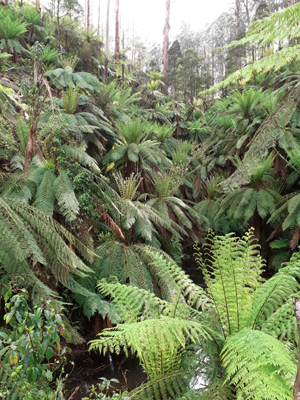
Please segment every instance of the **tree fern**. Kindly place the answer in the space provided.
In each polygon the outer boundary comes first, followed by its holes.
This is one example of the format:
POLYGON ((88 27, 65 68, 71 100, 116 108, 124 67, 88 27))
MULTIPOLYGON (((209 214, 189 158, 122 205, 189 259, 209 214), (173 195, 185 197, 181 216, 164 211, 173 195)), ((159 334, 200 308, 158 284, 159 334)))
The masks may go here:
POLYGON ((10 277, 14 279, 19 276, 24 277, 24 285, 35 285, 44 289, 38 293, 44 298, 55 294, 49 288, 55 289, 55 281, 59 281, 66 286, 72 288, 76 291, 85 291, 75 281, 71 275, 83 276, 92 272, 76 255, 68 246, 67 243, 71 244, 77 248, 86 259, 91 261, 94 254, 81 243, 69 232, 49 216, 43 212, 34 207, 29 206, 23 202, 9 199, 0 198, 0 224, 2 234, 0 238, 0 253, 1 263, 10 277))
POLYGON ((209 293, 213 300, 218 315, 221 321, 225 338, 237 332, 247 325, 249 316, 252 311, 253 295, 259 284, 261 272, 264 264, 260 257, 258 249, 254 239, 251 233, 247 233, 241 241, 232 234, 229 234, 224 237, 215 237, 212 241, 212 248, 206 254, 207 261, 202 264, 202 268, 209 293))

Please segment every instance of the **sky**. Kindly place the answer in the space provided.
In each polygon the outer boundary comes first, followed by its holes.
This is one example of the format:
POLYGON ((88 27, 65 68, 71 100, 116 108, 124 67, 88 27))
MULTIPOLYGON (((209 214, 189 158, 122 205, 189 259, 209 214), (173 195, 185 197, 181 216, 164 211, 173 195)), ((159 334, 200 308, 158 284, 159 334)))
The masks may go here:
MULTIPOLYGON (((165 0, 120 0, 120 4, 121 26, 132 35, 134 23, 135 35, 143 38, 147 44, 162 43, 163 39, 163 31, 165 15, 165 0)), ((189 22, 193 31, 198 31, 204 29, 220 16, 222 12, 227 11, 234 0, 171 0, 170 23, 170 35, 171 41, 179 32, 182 21, 189 22)), ((107 0, 100 0, 101 11, 100 12, 100 25, 105 25, 107 0)), ((110 0, 110 28, 114 33, 115 0, 110 0)), ((92 0, 92 13, 94 26, 97 26, 97 20, 99 0, 92 0)))

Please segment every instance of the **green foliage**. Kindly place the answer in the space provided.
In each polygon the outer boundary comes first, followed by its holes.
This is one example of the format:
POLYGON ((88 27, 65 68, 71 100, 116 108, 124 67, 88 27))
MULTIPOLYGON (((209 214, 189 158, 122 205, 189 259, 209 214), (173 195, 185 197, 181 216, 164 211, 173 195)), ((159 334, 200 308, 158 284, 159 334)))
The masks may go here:
POLYGON ((8 291, 5 297, 7 312, 4 317, 6 324, 11 326, 13 330, 8 333, 0 332, 0 350, 1 364, 0 373, 1 377, 0 396, 8 400, 13 400, 21 397, 27 400, 40 399, 62 399, 62 389, 59 384, 56 390, 52 390, 48 385, 53 379, 53 372, 59 368, 64 361, 63 355, 67 349, 61 349, 60 342, 60 335, 64 333, 64 327, 61 316, 54 311, 53 304, 46 302, 43 308, 35 308, 33 312, 29 308, 27 299, 29 295, 23 290, 18 295, 11 296, 11 291, 8 291), (54 353, 54 349, 56 349, 58 359, 53 359, 54 353))
MULTIPOLYGON (((257 44, 261 47, 271 44, 275 41, 283 42, 286 38, 292 39, 299 37, 299 28, 297 23, 300 13, 299 3, 284 10, 276 13, 267 18, 253 22, 250 26, 248 31, 246 37, 238 41, 235 41, 224 48, 240 46, 244 45, 248 43, 257 44)), ((242 83, 245 83, 255 74, 265 73, 271 70, 277 70, 283 67, 287 64, 292 61, 298 60, 299 45, 289 47, 285 47, 278 51, 274 52, 272 50, 259 60, 249 64, 243 68, 235 72, 212 88, 202 92, 202 94, 210 93, 223 88, 239 80, 243 79, 242 83)))
POLYGON ((237 390, 237 394, 246 399, 262 399, 266 398, 273 399, 290 399, 292 395, 292 389, 296 372, 296 368, 295 361, 283 343, 263 332, 249 329, 243 329, 238 333, 233 335, 227 340, 222 352, 222 359, 227 375, 225 383, 229 383, 235 386, 237 390))
POLYGON ((0 222, 2 233, 0 241, 0 255, 1 263, 9 277, 13 279, 20 276, 24 278, 24 285, 33 285, 33 292, 36 297, 41 300, 54 295, 53 291, 49 289, 46 283, 55 288, 55 282, 60 281, 64 285, 76 291, 80 291, 80 287, 74 280, 72 274, 83 276, 92 271, 84 264, 68 246, 65 241, 78 249, 85 258, 91 261, 94 254, 81 243, 68 231, 49 216, 36 208, 28 205, 23 201, 19 201, 2 197, 0 200, 0 222), (45 267, 44 272, 40 267, 41 264, 45 267), (35 267, 35 273, 31 270, 35 267))
POLYGON ((68 89, 64 92, 62 96, 64 109, 67 114, 74 114, 78 104, 79 99, 79 95, 78 90, 77 88, 70 85, 68 89))

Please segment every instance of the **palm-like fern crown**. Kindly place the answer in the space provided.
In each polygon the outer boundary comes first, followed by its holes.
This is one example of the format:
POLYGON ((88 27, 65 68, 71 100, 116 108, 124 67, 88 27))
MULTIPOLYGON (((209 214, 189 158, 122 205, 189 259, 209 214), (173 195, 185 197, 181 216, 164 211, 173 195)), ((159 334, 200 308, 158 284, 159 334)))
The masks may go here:
POLYGON ((164 174, 160 173, 151 172, 150 175, 151 180, 155 188, 158 198, 162 199, 171 195, 172 195, 172 188, 173 190, 176 182, 176 171, 168 170, 170 171, 166 171, 163 173, 164 174))
POLYGON ((173 127, 165 124, 164 125, 160 125, 156 124, 153 133, 157 140, 162 143, 167 139, 171 137, 173 133, 173 127))
POLYGON ((262 185, 272 181, 273 176, 271 166, 274 160, 274 154, 271 153, 262 163, 257 163, 256 160, 252 159, 249 157, 245 166, 238 158, 235 158, 237 168, 244 168, 243 172, 247 178, 250 187, 258 191, 262 186, 262 185))
POLYGON ((140 144, 146 140, 151 132, 152 126, 147 122, 142 122, 138 119, 127 119, 125 123, 117 123, 117 129, 124 143, 128 145, 133 144, 140 144))
POLYGON ((20 10, 20 12, 24 17, 27 23, 31 26, 38 25, 39 22, 41 18, 41 16, 40 14, 35 7, 25 7, 20 10))
POLYGON ((64 110, 67 114, 74 114, 78 104, 79 98, 79 92, 78 88, 74 87, 72 86, 74 85, 69 85, 69 87, 62 95, 63 104, 64 110))
POLYGON ((187 281, 184 273, 179 271, 177 266, 157 255, 153 256, 149 266, 154 278, 163 291, 167 290, 167 301, 163 301, 146 291, 116 282, 101 282, 99 287, 102 295, 111 297, 125 323, 112 330, 103 331, 99 339, 91 342, 91 348, 106 352, 108 350, 119 353, 121 349, 137 353, 150 378, 148 383, 132 392, 132 399, 159 399, 175 398, 187 382, 179 382, 177 378, 183 374, 182 356, 188 343, 193 343, 200 347, 197 365, 204 357, 204 364, 208 365, 208 358, 216 360, 218 373, 214 375, 212 385, 207 386, 201 391, 204 397, 225 398, 234 392, 242 399, 254 400, 261 399, 287 400, 291 398, 293 381, 296 371, 296 363, 289 346, 278 340, 279 336, 285 342, 292 342, 295 347, 298 335, 291 296, 299 291, 300 286, 297 280, 300 275, 300 254, 295 255, 289 264, 273 277, 264 283, 260 276, 264 266, 252 233, 248 232, 242 239, 231 234, 212 238, 209 249, 204 256, 205 262, 201 261, 209 293, 187 281), (220 381, 225 374, 225 380, 220 381))
POLYGON ((22 22, 20 19, 12 20, 10 16, 8 15, 1 21, 0 30, 0 39, 10 40, 14 40, 15 39, 19 36, 26 32, 27 28, 27 24, 22 22))
POLYGON ((192 146, 191 142, 185 141, 178 141, 177 144, 176 150, 172 152, 172 160, 177 164, 183 164, 186 162, 187 158, 187 157, 190 153, 192 148, 192 146))
POLYGON ((69 67, 72 69, 72 73, 75 69, 77 64, 78 64, 79 60, 79 58, 75 55, 68 58, 66 58, 62 56, 60 58, 60 62, 63 68, 69 67))
POLYGON ((215 200, 217 195, 218 189, 219 179, 214 177, 204 182, 205 188, 207 194, 207 198, 211 200, 215 200))
POLYGON ((242 118, 247 118, 247 119, 253 114, 255 106, 259 103, 261 94, 261 90, 255 91, 254 91, 252 87, 250 90, 245 90, 241 93, 237 92, 232 96, 233 104, 229 107, 229 112, 238 116, 242 118))
POLYGON ((135 196, 139 186, 142 178, 141 178, 140 174, 136 174, 132 173, 129 178, 123 178, 121 172, 114 174, 114 177, 118 187, 121 198, 124 199, 133 200, 135 196))

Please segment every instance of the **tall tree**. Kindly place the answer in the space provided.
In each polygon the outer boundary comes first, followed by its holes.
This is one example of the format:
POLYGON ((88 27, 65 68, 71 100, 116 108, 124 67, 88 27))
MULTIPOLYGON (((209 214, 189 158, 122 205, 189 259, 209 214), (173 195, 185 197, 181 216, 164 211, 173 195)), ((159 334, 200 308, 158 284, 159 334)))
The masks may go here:
POLYGON ((240 26, 240 0, 236 0, 235 14, 236 18, 236 34, 238 33, 240 26))
POLYGON ((107 81, 108 71, 108 66, 109 40, 109 18, 110 4, 110 0, 107 0, 107 10, 106 27, 106 46, 105 63, 105 69, 104 71, 105 81, 107 81))
POLYGON ((98 19, 97 34, 99 37, 100 33, 100 8, 101 0, 97 0, 99 1, 98 8, 98 19))
MULTIPOLYGON (((169 39, 170 23, 169 25, 170 17, 170 0, 166 0, 165 7, 166 5, 166 15, 164 28, 163 33, 164 37, 163 52, 163 71, 166 84, 167 82, 167 78, 169 66, 169 39)), ((164 88, 165 94, 169 93, 168 92, 168 88, 167 84, 164 88)))
POLYGON ((120 43, 119 26, 119 0, 116 0, 116 12, 115 19, 116 17, 115 24, 115 60, 118 61, 119 59, 120 47, 120 43))
POLYGON ((90 0, 87 0, 87 31, 89 31, 90 23, 90 0))

